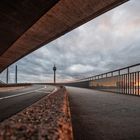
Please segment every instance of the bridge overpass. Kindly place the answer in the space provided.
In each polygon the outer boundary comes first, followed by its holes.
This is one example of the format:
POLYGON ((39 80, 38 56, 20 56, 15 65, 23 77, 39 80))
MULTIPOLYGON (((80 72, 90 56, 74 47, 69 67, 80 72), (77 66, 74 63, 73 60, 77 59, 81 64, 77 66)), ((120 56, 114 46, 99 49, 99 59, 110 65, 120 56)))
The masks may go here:
POLYGON ((0 6, 0 20, 1 18, 0 27, 1 30, 0 35, 0 72, 1 72, 10 65, 30 53, 42 46, 65 34, 66 33, 79 26, 113 8, 127 1, 128 0, 108 0, 107 2, 103 0, 67 0, 69 1, 61 0, 39 0, 33 1, 27 0, 19 1, 13 0, 15 1, 2 0, 0 6))
MULTIPOLYGON (((58 83, 54 86, 65 85, 67 90, 64 93, 68 92, 69 106, 70 108, 74 140, 80 140, 82 139, 87 140, 127 140, 131 139, 138 140, 140 139, 139 131, 140 127, 140 109, 139 111, 140 104, 139 100, 140 90, 140 70, 139 68, 140 64, 134 65, 108 72, 81 79, 67 83, 58 83), (129 95, 136 95, 134 96, 127 96, 129 95)), ((127 1, 128 0, 110 0, 106 1, 102 0, 71 0, 67 1, 63 0, 50 0, 44 1, 40 0, 32 1, 27 0, 19 1, 5 1, 7 0, 1 2, 0 7, 0 16, 1 20, 0 25, 1 30, 0 35, 1 39, 0 43, 1 47, 0 52, 0 72, 1 72, 10 65, 30 53, 42 46, 61 36, 75 28, 113 8, 127 1), (86 2, 86 4, 82 4, 86 2)), ((53 92, 51 90, 57 88, 48 85, 30 84, 29 85, 23 84, 23 88, 19 88, 6 91, 4 90, 0 92, 0 121, 2 121, 21 111, 42 98, 50 96, 53 92)), ((41 113, 42 108, 46 110, 51 106, 49 98, 47 98, 49 106, 39 105, 39 117, 34 114, 37 119, 36 126, 37 126, 41 118, 45 119, 41 113)), ((33 109, 29 109, 23 116, 26 117, 18 120, 23 121, 29 114, 29 112, 33 113, 33 109)), ((63 87, 60 87, 59 94, 52 94, 56 96, 60 95, 63 87)), ((49 119, 51 123, 53 117, 49 116, 49 119)), ((4 87, 11 86, 13 89, 13 85, 4 85, 4 87)), ((35 125, 29 130, 34 130, 35 125)), ((14 87, 18 86, 22 86, 20 85, 14 85, 14 87)), ((52 107, 56 108, 53 103, 52 107)), ((57 101, 56 97, 53 101, 57 101)), ((50 114, 54 114, 53 110, 50 114)), ((44 126, 43 130, 47 130, 44 126)), ((66 103, 67 102, 62 102, 61 104, 66 103)), ((18 117, 23 115, 20 114, 18 117)), ((67 99, 63 97, 62 99, 67 99)), ((0 129, 1 131, 1 124, 0 129)), ((0 137, 1 139, 1 132, 0 137)))

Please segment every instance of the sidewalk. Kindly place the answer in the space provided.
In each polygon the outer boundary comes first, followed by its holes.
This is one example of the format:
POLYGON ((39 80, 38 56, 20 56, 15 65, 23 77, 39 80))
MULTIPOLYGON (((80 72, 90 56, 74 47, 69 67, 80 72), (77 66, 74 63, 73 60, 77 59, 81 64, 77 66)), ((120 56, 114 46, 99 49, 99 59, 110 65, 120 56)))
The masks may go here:
POLYGON ((77 140, 140 140, 140 97, 125 95, 98 91, 79 88, 66 87, 69 93, 70 106, 72 117, 73 130, 74 134, 74 139, 77 140))

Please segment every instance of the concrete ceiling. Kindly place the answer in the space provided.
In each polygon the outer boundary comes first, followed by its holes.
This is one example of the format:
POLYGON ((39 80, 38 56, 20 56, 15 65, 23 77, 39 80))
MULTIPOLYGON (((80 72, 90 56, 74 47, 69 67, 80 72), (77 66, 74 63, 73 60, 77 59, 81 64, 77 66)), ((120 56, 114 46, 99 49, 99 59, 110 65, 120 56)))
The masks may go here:
POLYGON ((0 72, 1 72, 10 65, 26 55, 57 38, 77 27, 96 17, 113 8, 127 1, 128 0, 11 0, 1 0, 0 5, 0 62, 0 72))

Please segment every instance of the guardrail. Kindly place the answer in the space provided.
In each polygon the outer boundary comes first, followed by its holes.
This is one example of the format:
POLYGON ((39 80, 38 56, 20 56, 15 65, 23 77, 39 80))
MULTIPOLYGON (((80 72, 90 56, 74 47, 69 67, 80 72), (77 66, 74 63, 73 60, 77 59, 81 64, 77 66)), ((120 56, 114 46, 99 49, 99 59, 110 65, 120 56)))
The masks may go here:
POLYGON ((115 92, 125 94, 136 95, 140 95, 140 63, 138 64, 137 64, 126 67, 112 71, 105 73, 104 73, 97 75, 86 78, 81 79, 74 82, 68 83, 66 85, 82 87, 90 88, 99 90, 115 92))

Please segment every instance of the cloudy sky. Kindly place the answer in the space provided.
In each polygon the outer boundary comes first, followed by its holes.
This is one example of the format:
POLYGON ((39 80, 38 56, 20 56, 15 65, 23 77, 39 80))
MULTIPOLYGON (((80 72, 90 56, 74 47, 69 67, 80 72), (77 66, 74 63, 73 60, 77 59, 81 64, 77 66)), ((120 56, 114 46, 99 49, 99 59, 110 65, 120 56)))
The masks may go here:
MULTIPOLYGON (((140 62, 140 0, 130 0, 130 1, 102 15, 85 24, 61 37, 54 41, 46 45, 27 56, 22 59, 16 63, 18 66, 18 82, 52 82, 53 78, 53 73, 52 68, 55 63, 57 67, 57 81, 67 81, 85 77, 93 75, 98 74, 130 65, 135 64, 140 62)), ((10 82, 14 82, 14 72, 15 64, 9 67, 10 73, 10 82)), ((0 75, 2 80, 5 80, 5 71, 0 75)))

